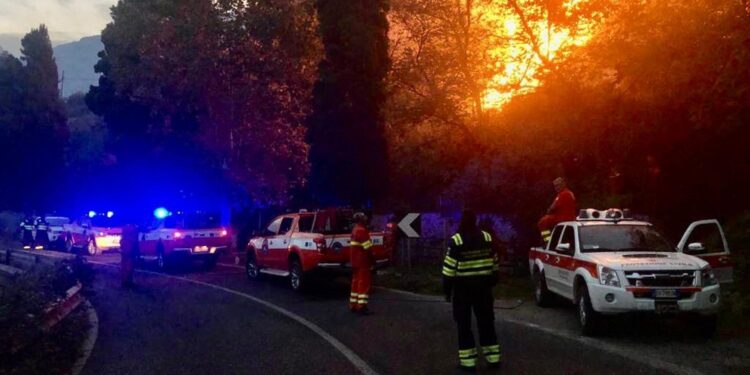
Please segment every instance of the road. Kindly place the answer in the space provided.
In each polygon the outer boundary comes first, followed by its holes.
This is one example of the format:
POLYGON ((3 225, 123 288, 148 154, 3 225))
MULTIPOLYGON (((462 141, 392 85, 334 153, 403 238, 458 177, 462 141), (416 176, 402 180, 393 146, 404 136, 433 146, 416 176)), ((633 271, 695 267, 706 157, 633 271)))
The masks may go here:
MULTIPOLYGON (((130 290, 120 289, 116 264, 120 261, 117 253, 91 258, 98 272, 91 301, 99 315, 99 337, 82 374, 302 374, 449 374, 456 373, 456 335, 448 304, 437 299, 423 298, 389 290, 378 290, 373 293, 370 304, 375 313, 370 316, 354 315, 347 310, 348 288, 344 282, 322 283, 309 293, 301 294, 291 291, 281 279, 267 278, 258 282, 248 282, 241 268, 221 264, 211 271, 190 270, 177 274, 160 274, 147 270, 136 273, 137 288, 130 290)), ((497 320, 497 329, 501 342, 503 362, 500 372, 508 374, 655 374, 664 372, 584 343, 521 324, 512 324, 497 320)))

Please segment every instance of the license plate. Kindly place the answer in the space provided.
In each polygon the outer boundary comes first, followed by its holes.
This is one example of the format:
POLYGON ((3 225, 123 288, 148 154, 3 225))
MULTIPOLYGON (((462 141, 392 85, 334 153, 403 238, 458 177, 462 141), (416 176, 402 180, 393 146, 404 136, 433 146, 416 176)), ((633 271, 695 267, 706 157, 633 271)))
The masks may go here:
POLYGON ((206 252, 210 249, 206 246, 197 246, 194 248, 194 252, 206 252))
POLYGON ((679 312, 679 308, 677 302, 669 301, 655 301, 655 310, 656 314, 673 314, 679 312))
POLYGON ((654 292, 654 298, 677 298, 678 296, 678 291, 674 289, 655 289, 654 292))

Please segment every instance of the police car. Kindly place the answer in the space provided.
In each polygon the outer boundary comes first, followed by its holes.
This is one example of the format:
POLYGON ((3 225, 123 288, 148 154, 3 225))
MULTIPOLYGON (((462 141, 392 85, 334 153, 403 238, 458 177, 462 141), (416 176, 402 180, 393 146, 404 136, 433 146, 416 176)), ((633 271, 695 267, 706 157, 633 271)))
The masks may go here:
POLYGON ((103 251, 119 249, 122 229, 117 217, 113 211, 106 211, 102 212, 90 211, 87 214, 80 217, 71 223, 62 225, 65 231, 65 243, 64 247, 67 252, 73 252, 80 249, 89 255, 99 255, 103 251))
POLYGON ((722 228, 717 220, 703 220, 691 224, 676 247, 671 246, 649 222, 631 219, 628 210, 611 209, 603 211, 589 209, 582 210, 577 220, 559 223, 553 230, 551 240, 543 247, 531 248, 529 255, 529 265, 535 286, 535 300, 539 306, 548 306, 553 293, 577 305, 578 319, 584 334, 595 334, 601 327, 601 315, 637 312, 660 314, 693 313, 699 318, 708 334, 715 332, 717 314, 720 302, 720 282, 729 282, 732 278, 732 267, 729 248, 722 228))
POLYGON ((166 269, 179 260, 198 260, 203 261, 206 268, 210 269, 214 267, 221 252, 229 249, 232 241, 227 229, 221 225, 221 213, 209 211, 181 211, 173 212, 161 207, 154 210, 154 218, 150 226, 139 234, 139 248, 140 256, 143 260, 154 261, 159 269, 166 269))

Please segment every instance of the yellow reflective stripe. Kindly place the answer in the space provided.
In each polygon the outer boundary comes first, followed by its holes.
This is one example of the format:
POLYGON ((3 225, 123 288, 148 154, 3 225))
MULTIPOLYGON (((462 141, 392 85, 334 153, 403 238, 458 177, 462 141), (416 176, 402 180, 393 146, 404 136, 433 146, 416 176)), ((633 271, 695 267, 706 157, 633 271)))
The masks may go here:
POLYGON ((495 344, 497 345, 483 346, 482 348, 482 352, 486 354, 497 353, 501 352, 500 351, 500 347, 499 344, 495 344))
POLYGON ((456 276, 456 270, 451 268, 443 267, 442 273, 443 275, 451 277, 456 276))
POLYGON ((462 269, 473 268, 484 266, 491 266, 494 262, 495 261, 491 258, 487 258, 483 259, 468 261, 462 261, 458 263, 458 270, 462 269))
POLYGON ((455 234, 452 238, 457 246, 459 246, 463 244, 462 238, 461 238, 460 234, 455 234))
POLYGON ((455 267, 457 264, 457 260, 447 255, 446 256, 444 262, 445 265, 451 266, 455 267))
POLYGON ((500 354, 488 354, 486 355, 485 356, 485 360, 489 363, 499 363, 500 361, 500 354))
POLYGON ((485 241, 490 242, 492 241, 492 237, 491 236, 488 232, 482 231, 483 235, 484 235, 485 241))
POLYGON ((351 297, 349 301, 351 302, 349 303, 357 303, 358 299, 355 297, 351 297))
POLYGON ((364 249, 368 249, 372 247, 373 245, 373 243, 369 240, 361 244, 364 249))
POLYGON ((469 276, 473 276, 490 275, 494 272, 491 268, 486 270, 478 271, 466 272, 456 271, 456 276, 462 277, 469 276))
POLYGON ((362 243, 357 241, 350 241, 350 245, 355 246, 362 246, 362 243))
POLYGON ((461 358, 465 358, 469 357, 473 355, 477 355, 477 349, 475 348, 470 348, 472 349, 467 349, 459 350, 459 357, 461 358))
POLYGON ((471 358, 473 359, 460 359, 460 365, 464 367, 472 367, 476 366, 477 359, 475 358, 471 358))
POLYGON ((541 231, 541 235, 544 236, 550 235, 551 233, 551 231, 549 230, 543 230, 545 231, 541 231))

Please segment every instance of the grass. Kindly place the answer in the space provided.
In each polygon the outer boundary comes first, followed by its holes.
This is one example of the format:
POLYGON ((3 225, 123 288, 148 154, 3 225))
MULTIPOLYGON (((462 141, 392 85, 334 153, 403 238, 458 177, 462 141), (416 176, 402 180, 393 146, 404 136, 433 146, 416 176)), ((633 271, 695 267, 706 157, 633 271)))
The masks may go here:
MULTIPOLYGON (((405 266, 395 266, 379 272, 378 276, 375 279, 375 284, 383 287, 408 291, 418 293, 432 295, 443 295, 442 283, 441 266, 431 265, 414 265, 410 269, 405 266)), ((514 276, 502 274, 498 283, 494 290, 495 297, 499 299, 518 299, 527 300, 533 298, 533 287, 528 277, 524 276, 514 276)))

